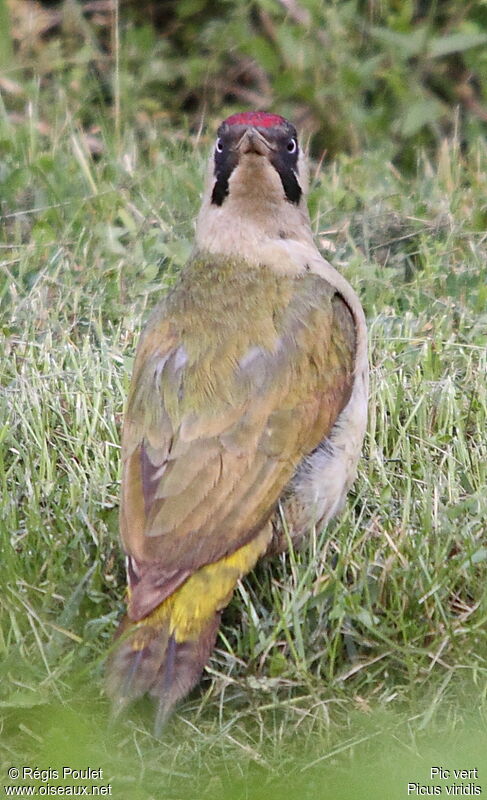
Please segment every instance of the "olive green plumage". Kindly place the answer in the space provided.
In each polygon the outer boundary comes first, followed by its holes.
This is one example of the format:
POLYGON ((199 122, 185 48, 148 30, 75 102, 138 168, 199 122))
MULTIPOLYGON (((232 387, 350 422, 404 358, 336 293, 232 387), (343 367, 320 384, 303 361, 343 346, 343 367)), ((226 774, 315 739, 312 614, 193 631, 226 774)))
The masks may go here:
MULTIPOLYGON (((340 296, 325 280, 309 272, 296 276, 279 275, 271 269, 236 260, 199 255, 191 261, 166 299, 154 311, 141 340, 137 354, 123 437, 124 459, 122 537, 128 551, 140 562, 159 563, 162 572, 191 572, 230 553, 249 541, 263 527, 300 460, 321 442, 348 399, 352 380, 355 335, 352 317, 340 296), (144 497, 140 447, 144 444, 144 457, 153 467, 153 475, 165 465, 144 497)), ((137 618, 151 609, 138 598, 150 588, 153 607, 164 598, 165 588, 158 569, 156 592, 148 572, 131 597, 132 615, 137 618)))
POLYGON ((119 707, 147 692, 158 698, 157 728, 177 702, 196 684, 215 643, 221 612, 228 603, 237 583, 265 553, 285 547, 280 513, 284 513, 296 541, 315 523, 324 524, 340 509, 355 473, 366 422, 367 369, 365 320, 358 298, 345 280, 321 257, 314 244, 306 206, 306 165, 294 127, 279 115, 247 111, 227 118, 219 127, 197 224, 195 253, 164 300, 155 309, 141 337, 137 352, 122 437, 121 535, 127 558, 127 610, 108 668, 108 690, 119 707))
POLYGON ((129 559, 130 586, 127 616, 120 627, 121 641, 110 661, 108 691, 121 704, 148 691, 159 699, 158 727, 177 700, 193 688, 214 646, 220 612, 228 602, 238 579, 248 572, 270 544, 273 530, 270 519, 299 463, 323 441, 350 396, 354 368, 355 332, 353 317, 342 297, 326 280, 314 274, 283 275, 263 265, 254 265, 242 260, 199 254, 191 260, 164 301, 154 310, 139 343, 123 431, 122 460, 121 536, 129 559))

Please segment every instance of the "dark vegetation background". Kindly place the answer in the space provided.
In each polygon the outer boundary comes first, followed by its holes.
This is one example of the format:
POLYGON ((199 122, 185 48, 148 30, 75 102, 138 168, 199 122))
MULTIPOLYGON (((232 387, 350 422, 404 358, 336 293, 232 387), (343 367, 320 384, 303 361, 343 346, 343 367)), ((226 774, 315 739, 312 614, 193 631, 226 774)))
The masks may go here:
POLYGON ((163 0, 159 2, 121 2, 118 9, 114 0, 68 0, 42 3, 35 0, 3 0, 1 58, 11 82, 4 76, 3 87, 9 107, 21 113, 25 97, 10 68, 12 58, 36 75, 41 88, 69 88, 73 109, 84 128, 99 122, 100 106, 114 114, 119 93, 131 103, 124 108, 124 125, 134 124, 141 136, 154 117, 175 128, 198 130, 207 118, 222 117, 238 107, 277 108, 311 136, 313 155, 334 157, 338 152, 359 153, 365 148, 378 148, 399 167, 414 168, 419 147, 436 148, 445 137, 460 129, 462 145, 485 132, 487 117, 486 79, 487 9, 484 2, 363 0, 336 2, 281 0, 210 0, 163 0), (113 71, 115 58, 122 86, 114 86, 113 71), (115 33, 114 18, 118 14, 121 21, 119 33, 115 33))
POLYGON ((153 2, 0 0, 0 557, 0 794, 8 765, 102 767, 116 798, 255 798, 287 795, 308 798, 404 798, 408 781, 428 784, 431 766, 480 769, 479 784, 487 791, 486 486, 487 442, 486 339, 487 323, 487 2, 261 0, 176 0, 153 2), (205 162, 219 121, 236 110, 266 108, 294 120, 311 155, 310 211, 319 246, 360 292, 369 323, 372 373, 369 429, 359 475, 344 515, 326 531, 311 532, 307 549, 263 564, 243 582, 226 612, 218 646, 201 687, 183 705, 160 741, 152 736, 150 703, 140 703, 109 729, 102 666, 122 610, 125 580, 118 541, 119 431, 135 347, 145 317, 190 255, 205 162))

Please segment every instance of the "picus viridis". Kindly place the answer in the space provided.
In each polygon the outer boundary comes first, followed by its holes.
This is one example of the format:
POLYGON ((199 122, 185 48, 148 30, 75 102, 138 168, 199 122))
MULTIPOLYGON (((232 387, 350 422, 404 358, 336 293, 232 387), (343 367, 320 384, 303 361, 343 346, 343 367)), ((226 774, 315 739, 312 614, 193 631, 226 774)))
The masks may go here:
POLYGON ((306 203, 307 177, 305 160, 294 126, 277 114, 247 112, 232 115, 221 124, 210 160, 206 188, 197 222, 195 249, 173 288, 153 312, 139 342, 123 430, 122 453, 121 537, 127 558, 128 594, 127 612, 109 668, 108 689, 120 706, 148 691, 159 700, 158 723, 198 681, 214 645, 222 609, 228 604, 237 583, 267 551, 281 549, 285 540, 280 520, 286 518, 291 535, 299 539, 315 524, 321 527, 340 509, 355 475, 366 424, 368 369, 365 319, 360 301, 348 282, 321 256, 313 240, 306 203))

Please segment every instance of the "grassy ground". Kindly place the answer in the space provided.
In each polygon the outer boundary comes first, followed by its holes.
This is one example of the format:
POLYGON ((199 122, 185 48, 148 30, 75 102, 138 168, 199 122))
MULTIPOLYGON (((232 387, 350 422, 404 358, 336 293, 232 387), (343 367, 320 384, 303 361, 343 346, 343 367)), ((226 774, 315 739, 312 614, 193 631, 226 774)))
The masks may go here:
POLYGON ((372 376, 369 431, 357 481, 344 515, 326 531, 312 534, 307 550, 264 563, 241 585, 225 616, 218 646, 201 687, 181 708, 159 742, 152 737, 150 705, 142 703, 108 729, 108 706, 103 695, 103 662, 123 607, 124 578, 117 535, 120 424, 136 341, 147 314, 189 255, 204 165, 215 124, 201 137, 164 129, 164 121, 143 120, 139 128, 101 117, 92 142, 81 135, 64 95, 46 97, 32 89, 27 115, 0 119, 1 226, 0 261, 2 419, 0 423, 1 540, 0 643, 0 751, 4 765, 102 767, 106 783, 118 798, 252 798, 282 796, 350 798, 407 797, 407 782, 449 784, 430 779, 430 767, 479 768, 478 783, 487 791, 486 493, 487 425, 486 359, 487 151, 480 139, 462 152, 456 140, 447 141, 432 161, 418 153, 416 177, 405 179, 378 152, 345 158, 314 172, 310 204, 314 227, 324 251, 361 293, 370 328, 372 376))

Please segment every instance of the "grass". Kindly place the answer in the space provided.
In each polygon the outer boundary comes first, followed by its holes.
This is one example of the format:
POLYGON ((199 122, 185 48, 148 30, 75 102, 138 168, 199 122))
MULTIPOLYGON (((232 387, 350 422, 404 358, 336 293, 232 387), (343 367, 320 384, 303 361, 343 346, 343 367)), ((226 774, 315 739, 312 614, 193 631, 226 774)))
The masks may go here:
POLYGON ((103 663, 123 607, 124 576, 117 532, 120 425, 136 342, 145 317, 189 255, 204 165, 216 121, 200 136, 164 128, 164 120, 144 121, 144 132, 101 116, 95 134, 98 156, 77 125, 65 94, 45 96, 32 83, 28 114, 14 122, 5 112, 0 120, 2 236, 0 246, 1 353, 0 481, 2 485, 0 627, 0 751, 4 765, 102 767, 116 798, 250 798, 288 796, 348 798, 405 797, 408 781, 429 784, 431 766, 480 769, 479 785, 487 783, 486 496, 487 439, 486 342, 487 173, 485 141, 477 140, 461 151, 457 139, 446 140, 434 159, 418 153, 416 176, 406 179, 374 150, 314 170, 310 202, 314 229, 326 253, 360 292, 369 322, 372 372, 369 429, 358 479, 343 516, 325 531, 311 532, 306 550, 261 563, 239 588, 225 616, 217 648, 202 685, 179 710, 160 742, 152 737, 150 704, 143 702, 110 728, 103 690, 103 663))

